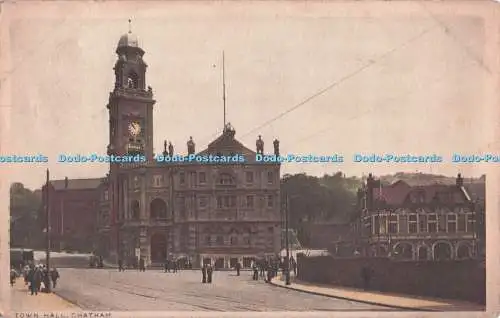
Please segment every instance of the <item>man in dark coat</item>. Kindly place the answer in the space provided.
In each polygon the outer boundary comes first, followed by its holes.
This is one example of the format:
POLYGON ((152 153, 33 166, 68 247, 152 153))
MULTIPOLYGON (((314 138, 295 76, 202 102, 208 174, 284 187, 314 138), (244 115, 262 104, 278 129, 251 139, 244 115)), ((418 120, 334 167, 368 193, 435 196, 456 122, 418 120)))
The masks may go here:
POLYGON ((33 269, 31 274, 30 275, 30 285, 31 295, 38 295, 38 291, 39 291, 42 279, 42 273, 40 268, 38 267, 33 269))
POLYGON ((49 293, 51 289, 51 279, 50 275, 49 270, 48 268, 44 268, 43 271, 43 281, 44 287, 43 291, 47 293, 49 293))
POLYGON ((213 269, 214 268, 210 265, 208 265, 207 268, 207 283, 212 283, 213 269))
POLYGON ((237 276, 240 276, 241 265, 238 261, 235 265, 235 269, 236 269, 237 276))
POLYGON ((57 284, 57 280, 58 280, 60 276, 56 268, 52 268, 52 269, 50 273, 51 278, 54 289, 55 288, 57 284))
POLYGON ((202 267, 202 283, 206 283, 207 281, 207 266, 204 264, 202 267))
POLYGON ((139 262, 139 270, 143 272, 145 272, 146 268, 145 270, 145 261, 142 257, 139 262))
POLYGON ((123 262, 124 261, 120 258, 118 261, 118 266, 119 272, 124 271, 123 262))

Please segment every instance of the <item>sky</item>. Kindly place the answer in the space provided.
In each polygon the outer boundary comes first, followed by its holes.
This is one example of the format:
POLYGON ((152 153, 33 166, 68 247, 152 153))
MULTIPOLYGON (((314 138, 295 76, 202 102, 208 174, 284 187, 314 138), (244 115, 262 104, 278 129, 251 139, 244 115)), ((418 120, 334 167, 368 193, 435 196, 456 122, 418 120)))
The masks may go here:
MULTIPOLYGON (((59 164, 54 162, 59 154, 105 154, 108 141, 108 113, 106 107, 108 96, 114 85, 113 67, 117 57, 114 51, 121 35, 129 31, 128 18, 132 19, 132 32, 138 35, 148 66, 146 82, 154 91, 154 149, 162 152, 164 139, 172 141, 177 152, 186 153, 186 141, 192 136, 199 152, 222 131, 223 118, 221 62, 223 50, 225 57, 228 120, 236 130, 236 138, 253 150, 257 136, 262 134, 266 151, 271 152, 273 139, 279 138, 283 154, 344 155, 344 163, 283 164, 282 173, 306 173, 319 176, 342 171, 347 175, 386 174, 400 171, 433 173, 453 176, 460 172, 466 177, 483 175, 486 166, 447 164, 363 164, 351 162, 354 153, 442 155, 447 162, 453 153, 473 154, 485 152, 492 142, 491 105, 488 84, 491 80, 491 67, 487 62, 487 38, 484 18, 474 10, 452 10, 444 5, 407 2, 391 6, 348 3, 292 4, 288 2, 256 5, 228 3, 154 4, 143 6, 130 4, 113 11, 118 5, 112 2, 91 2, 55 7, 17 11, 8 30, 10 46, 9 57, 10 117, 7 147, 2 148, 2 155, 44 154, 53 160, 47 164, 8 166, 12 181, 22 182, 29 187, 38 187, 43 183, 47 167, 53 179, 102 177, 109 167, 104 164, 59 164)), ((477 3, 474 9, 484 12, 477 3)))

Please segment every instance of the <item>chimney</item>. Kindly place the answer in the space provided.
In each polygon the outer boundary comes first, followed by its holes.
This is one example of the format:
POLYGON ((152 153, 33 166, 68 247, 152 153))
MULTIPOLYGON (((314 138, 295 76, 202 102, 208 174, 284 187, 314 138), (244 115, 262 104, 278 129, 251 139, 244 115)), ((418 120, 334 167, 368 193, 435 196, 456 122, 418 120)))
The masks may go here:
POLYGON ((69 181, 68 177, 65 177, 64 182, 65 180, 65 187, 64 185, 65 189, 67 189, 69 185, 69 181))
POLYGON ((462 187, 463 185, 463 179, 461 175, 461 173, 458 173, 456 180, 456 186, 458 187, 462 187))

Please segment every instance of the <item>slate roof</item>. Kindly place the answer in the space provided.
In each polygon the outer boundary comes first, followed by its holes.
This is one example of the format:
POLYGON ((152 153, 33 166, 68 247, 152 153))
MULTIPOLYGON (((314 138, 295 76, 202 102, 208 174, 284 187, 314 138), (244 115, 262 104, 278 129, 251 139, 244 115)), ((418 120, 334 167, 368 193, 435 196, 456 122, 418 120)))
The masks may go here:
POLYGON ((67 179, 68 185, 66 188, 66 179, 58 180, 54 180, 50 181, 51 185, 53 186, 55 190, 77 190, 92 189, 96 189, 100 185, 104 178, 90 178, 88 179, 67 179))
POLYGON ((380 187, 380 183, 377 182, 376 186, 373 189, 373 193, 374 199, 384 201, 390 205, 402 205, 413 191, 424 191, 426 203, 431 203, 438 193, 451 193, 459 191, 467 200, 471 199, 465 187, 458 187, 454 184, 442 184, 436 183, 432 184, 416 185, 411 186, 406 182, 401 180, 396 182, 395 182, 388 186, 384 186, 380 187))

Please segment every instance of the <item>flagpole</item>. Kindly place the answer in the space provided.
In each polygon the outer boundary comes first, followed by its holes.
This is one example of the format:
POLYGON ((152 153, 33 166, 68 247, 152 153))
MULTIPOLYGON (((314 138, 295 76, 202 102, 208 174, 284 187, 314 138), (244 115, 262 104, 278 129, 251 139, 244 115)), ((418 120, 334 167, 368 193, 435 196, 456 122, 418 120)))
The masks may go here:
POLYGON ((223 128, 225 129, 226 125, 226 96, 225 77, 225 60, 224 51, 222 51, 222 68, 223 86, 223 102, 224 120, 224 124, 223 128))

